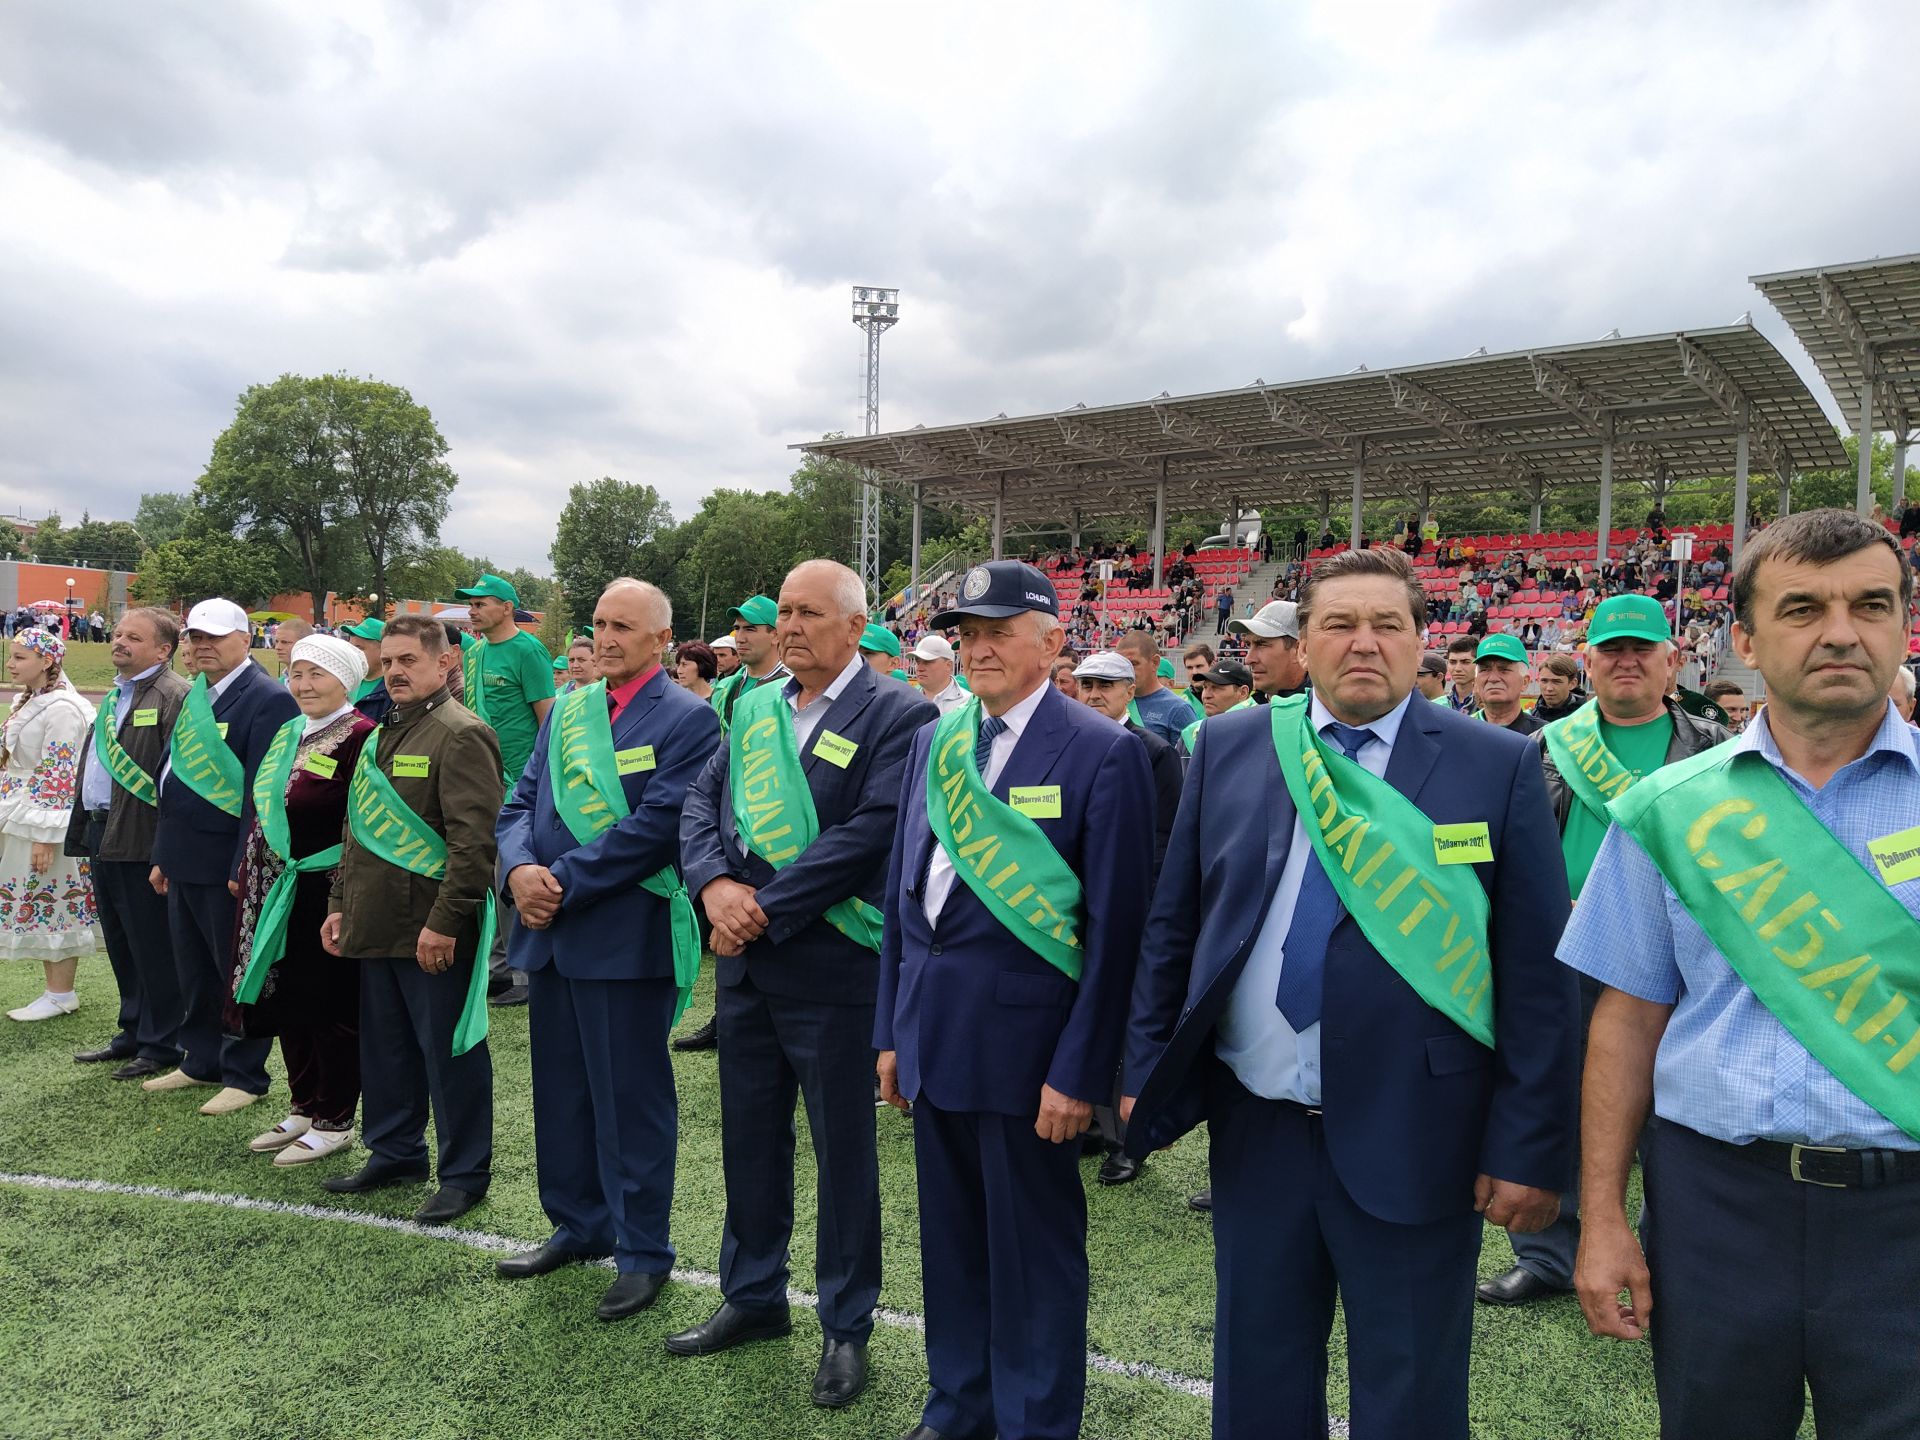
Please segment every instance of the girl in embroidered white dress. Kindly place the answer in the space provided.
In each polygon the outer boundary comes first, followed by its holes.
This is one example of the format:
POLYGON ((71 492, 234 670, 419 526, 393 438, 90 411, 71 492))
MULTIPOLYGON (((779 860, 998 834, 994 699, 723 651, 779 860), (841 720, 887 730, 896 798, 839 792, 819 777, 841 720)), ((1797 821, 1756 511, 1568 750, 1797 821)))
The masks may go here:
POLYGON ((45 968, 46 990, 37 1000, 7 1013, 15 1021, 39 1021, 70 1013, 78 1008, 74 979, 79 958, 101 947, 97 910, 88 861, 62 854, 74 793, 77 762, 92 732, 95 711, 63 675, 64 643, 48 631, 33 629, 21 632, 12 642, 8 670, 22 689, 0 732, 0 959, 39 960, 45 968))

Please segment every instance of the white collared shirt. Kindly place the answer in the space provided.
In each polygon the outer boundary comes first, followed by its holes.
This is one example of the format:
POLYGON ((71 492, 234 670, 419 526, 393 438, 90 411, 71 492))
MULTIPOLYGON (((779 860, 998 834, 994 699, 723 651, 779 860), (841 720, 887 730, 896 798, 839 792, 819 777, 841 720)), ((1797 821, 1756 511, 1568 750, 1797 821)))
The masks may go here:
MULTIPOLYGON (((982 774, 982 783, 991 790, 1051 684, 1050 679, 1042 682, 1036 689, 1001 716, 1007 726, 991 742, 989 761, 982 774)), ((936 839, 933 846, 923 901, 923 911, 930 925, 935 925, 958 876, 949 855, 936 839)))
MULTIPOLYGON (((1296 1033, 1277 1006, 1278 981, 1284 966, 1284 946, 1312 848, 1296 813, 1286 861, 1263 924, 1216 1029, 1215 1051, 1251 1093, 1270 1099, 1289 1100, 1314 1107, 1321 1103, 1321 1028, 1319 1021, 1296 1033)), ((1383 778, 1413 694, 1393 710, 1365 727, 1377 738, 1360 748, 1356 761, 1374 776, 1383 778)), ((1310 700, 1310 719, 1317 735, 1336 721, 1316 691, 1310 700)))
POLYGON ((857 675, 866 661, 857 650, 854 657, 826 688, 803 707, 799 701, 801 686, 797 678, 789 677, 782 688, 782 693, 792 713, 797 753, 803 755, 825 713, 857 675))
POLYGON ((942 715, 965 704, 971 698, 970 694, 961 687, 956 679, 951 679, 946 687, 937 694, 923 693, 924 698, 935 705, 942 715))
MULTIPOLYGON (((213 707, 224 694, 237 680, 246 668, 254 663, 250 656, 219 682, 208 686, 207 692, 209 707, 213 707)), ((163 786, 171 771, 170 752, 169 757, 163 764, 158 783, 163 786)))

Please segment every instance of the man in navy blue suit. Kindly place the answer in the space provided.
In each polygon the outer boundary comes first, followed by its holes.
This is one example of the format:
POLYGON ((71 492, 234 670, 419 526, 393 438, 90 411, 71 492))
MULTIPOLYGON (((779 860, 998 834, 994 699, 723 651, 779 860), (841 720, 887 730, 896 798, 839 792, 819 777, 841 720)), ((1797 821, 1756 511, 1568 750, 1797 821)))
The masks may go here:
POLYGON ((1129 1030, 1125 1114, 1132 1153, 1166 1145, 1204 1119, 1210 1128, 1217 1285, 1213 1433, 1220 1440, 1319 1440, 1327 1434, 1326 1349, 1337 1290, 1346 1311, 1353 1437, 1465 1437, 1473 1278, 1484 1219, 1524 1234, 1552 1222, 1573 1156, 1578 999, 1553 953, 1570 904, 1537 754, 1521 737, 1427 703, 1414 693, 1425 599, 1403 554, 1382 548, 1345 552, 1316 566, 1299 605, 1313 694, 1211 719, 1200 733, 1143 944, 1129 1030))
POLYGON ((497 1262, 502 1277, 525 1279, 589 1258, 613 1255, 620 1275, 597 1306, 599 1318, 617 1321, 652 1304, 675 1261, 669 1231, 677 1136, 677 1102, 666 1038, 677 1013, 676 957, 687 975, 698 960, 698 931, 676 867, 682 801, 719 740, 713 709, 671 681, 660 662, 672 638, 671 602, 652 584, 623 578, 609 584, 593 615, 595 659, 603 682, 562 698, 542 722, 531 756, 497 824, 500 863, 515 905, 509 964, 528 975, 536 1151, 541 1201, 556 1230, 545 1245, 497 1262))
POLYGON ((963 667, 977 699, 917 734, 902 785, 904 811, 891 856, 875 1041, 882 1098, 914 1113, 930 1396, 911 1439, 1078 1436, 1084 1397, 1088 1277, 1085 1197, 1077 1163, 1094 1106, 1111 1097, 1154 853, 1154 790, 1146 749, 1113 720, 1069 700, 1048 682, 1062 642, 1056 593, 1041 571, 1017 561, 994 561, 968 571, 955 608, 933 617, 933 628, 960 627, 963 667))
POLYGON ((265 1068, 272 1038, 232 1038, 223 1033, 222 1013, 232 982, 235 899, 243 841, 242 814, 256 771, 278 729, 299 711, 292 695, 249 658, 251 627, 246 612, 232 601, 217 598, 202 601, 190 610, 185 629, 187 660, 203 681, 204 704, 190 692, 173 733, 170 757, 161 770, 150 881, 155 891, 166 896, 173 952, 185 1008, 177 1038, 184 1055, 178 1069, 143 1082, 143 1090, 156 1091, 221 1086, 200 1113, 226 1114, 249 1105, 266 1093, 269 1083, 265 1068))
POLYGON ((795 1092, 806 1105, 819 1176, 816 1276, 824 1348, 812 1390, 814 1404, 834 1409, 855 1399, 867 1385, 867 1345, 880 1286, 880 1213, 872 1091, 875 988, 885 867, 902 800, 902 768, 915 731, 936 713, 933 705, 907 686, 890 683, 865 664, 858 648, 866 623, 866 594, 857 574, 835 562, 815 559, 794 568, 781 586, 775 623, 777 651, 790 677, 738 697, 726 738, 686 797, 681 832, 683 872, 711 922, 715 956, 726 1218, 720 1253, 724 1304, 706 1321, 666 1340, 675 1355, 701 1355, 788 1333, 788 1249, 792 1231, 795 1092))

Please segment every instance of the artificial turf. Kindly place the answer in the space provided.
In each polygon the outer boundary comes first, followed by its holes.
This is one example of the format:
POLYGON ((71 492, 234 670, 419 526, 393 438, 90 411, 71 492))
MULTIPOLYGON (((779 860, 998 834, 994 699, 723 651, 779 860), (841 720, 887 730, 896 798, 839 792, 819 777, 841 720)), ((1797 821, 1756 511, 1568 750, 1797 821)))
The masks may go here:
MULTIPOLYGON (((906 1324, 881 1324, 874 1337, 872 1389, 843 1413, 817 1411, 806 1398, 820 1339, 811 1316, 797 1311, 793 1338, 698 1361, 667 1357, 660 1338, 707 1315, 720 1296, 699 1283, 672 1283, 651 1312, 608 1326, 591 1312, 611 1273, 585 1268, 512 1284, 492 1276, 492 1254, 456 1239, 147 1197, 0 1186, 0 1438, 187 1436, 200 1440, 456 1437, 893 1437, 915 1424, 925 1385, 919 1334, 906 1324)), ((114 982, 102 956, 81 964, 82 1011, 59 1021, 0 1027, 0 1172, 224 1193, 404 1219, 425 1190, 333 1197, 317 1181, 359 1163, 364 1151, 289 1171, 247 1151, 246 1141, 286 1112, 277 1050, 269 1099, 229 1117, 200 1117, 201 1091, 153 1095, 70 1060, 73 1050, 105 1041, 112 1027, 114 982)), ((1212 1287, 1209 1222, 1184 1204, 1205 1182, 1204 1135, 1151 1159, 1140 1181, 1108 1191, 1095 1186, 1090 1158, 1091 1349, 1112 1360, 1202 1380, 1210 1374, 1212 1287)), ((1647 1351, 1590 1338, 1570 1297, 1518 1311, 1478 1310, 1472 1388, 1473 1434, 1486 1440, 1629 1440, 1658 1434, 1647 1351)), ((525 1009, 493 1012, 497 1136, 492 1192, 460 1226, 523 1242, 545 1238, 534 1177, 525 1009)), ((723 1209, 715 1056, 675 1056, 682 1112, 674 1239, 687 1270, 716 1271, 723 1209)), ((1207 1434, 1208 1404, 1157 1377, 1090 1373, 1086 1434, 1144 1440, 1207 1434)), ((908 1318, 922 1313, 910 1120, 879 1110, 886 1308, 908 1318)), ((793 1283, 811 1288, 813 1183, 802 1122, 793 1283)), ((38 965, 0 968, 0 1009, 39 993, 38 965)), ((1480 1268, 1491 1275, 1511 1263, 1503 1232, 1488 1230, 1480 1268)), ((1345 1409, 1343 1338, 1336 1327, 1331 1405, 1345 1409)), ((712 1013, 705 980, 685 1024, 712 1013)))

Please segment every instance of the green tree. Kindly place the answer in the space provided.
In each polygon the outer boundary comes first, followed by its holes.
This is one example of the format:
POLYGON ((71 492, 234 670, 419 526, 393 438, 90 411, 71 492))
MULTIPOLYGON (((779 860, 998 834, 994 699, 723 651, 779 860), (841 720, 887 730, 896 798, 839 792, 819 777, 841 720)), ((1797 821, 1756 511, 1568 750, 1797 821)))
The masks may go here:
POLYGON ((404 388, 368 379, 336 375, 309 382, 325 399, 325 424, 334 448, 334 462, 344 500, 344 514, 358 522, 360 542, 368 559, 370 590, 389 595, 389 560, 409 547, 436 540, 458 477, 444 460, 448 447, 426 407, 417 403, 404 388))
POLYGON ((60 515, 56 512, 50 514, 37 526, 29 544, 32 558, 39 563, 54 565, 64 564, 67 560, 67 533, 63 527, 60 515))
POLYGON ((230 536, 215 535, 174 539, 148 552, 130 589, 136 603, 175 606, 216 595, 227 597, 249 609, 258 607, 280 591, 281 576, 274 552, 230 536))
POLYGON ((24 557, 27 551, 26 541, 22 532, 11 523, 0 520, 0 559, 18 559, 24 557))
POLYGON ((480 572, 479 563, 451 546, 431 545, 407 551, 392 561, 388 576, 392 592, 381 591, 384 598, 451 599, 455 589, 471 584, 480 572))
POLYGON ((142 494, 133 523, 148 546, 155 547, 185 535, 196 518, 198 510, 195 497, 188 493, 154 492, 142 494))
POLYGON ((537 575, 522 566, 513 568, 493 571, 513 585, 524 608, 543 612, 550 608, 553 582, 537 575))
POLYGON ((102 522, 86 519, 73 530, 63 532, 60 538, 60 555, 46 562, 103 569, 130 571, 137 568, 147 547, 140 532, 133 524, 124 521, 102 522))
POLYGON ((554 578, 563 588, 572 621, 577 625, 588 625, 599 595, 610 580, 633 572, 645 546, 661 531, 671 526, 671 511, 652 486, 603 477, 592 482, 572 485, 548 555, 554 566, 554 578))
POLYGON ((709 493, 693 522, 698 534, 679 563, 680 588, 696 596, 704 592, 710 596, 710 611, 720 614, 754 593, 774 594, 791 566, 814 555, 808 546, 795 543, 792 500, 778 492, 754 492, 723 489, 709 493))

